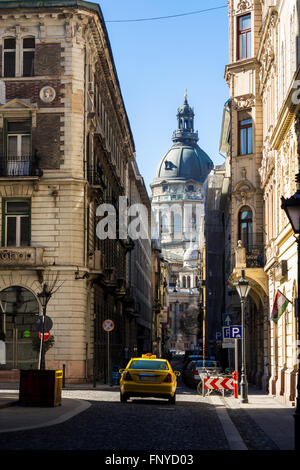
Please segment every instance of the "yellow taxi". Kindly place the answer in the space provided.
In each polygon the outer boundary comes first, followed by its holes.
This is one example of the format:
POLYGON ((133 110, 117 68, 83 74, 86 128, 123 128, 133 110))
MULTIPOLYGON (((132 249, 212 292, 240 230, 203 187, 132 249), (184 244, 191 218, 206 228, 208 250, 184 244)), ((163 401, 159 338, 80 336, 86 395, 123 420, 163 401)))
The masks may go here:
POLYGON ((146 397, 167 398, 171 404, 176 404, 177 376, 180 376, 180 372, 173 370, 169 362, 165 359, 161 359, 150 353, 142 355, 142 358, 131 358, 125 369, 120 369, 121 378, 120 379, 120 402, 126 402, 131 397, 146 397))

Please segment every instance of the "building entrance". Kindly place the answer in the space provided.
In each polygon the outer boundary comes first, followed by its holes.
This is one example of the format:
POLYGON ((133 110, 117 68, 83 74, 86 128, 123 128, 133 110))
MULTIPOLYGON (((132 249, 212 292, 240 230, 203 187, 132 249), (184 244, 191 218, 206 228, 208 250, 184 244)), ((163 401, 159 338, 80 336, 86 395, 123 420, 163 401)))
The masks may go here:
POLYGON ((26 288, 19 286, 12 286, 5 289, 0 292, 0 328, 1 338, 5 343, 5 359, 4 363, 0 364, 0 369, 23 369, 36 368, 38 361, 38 351, 34 346, 38 338, 38 333, 35 325, 39 311, 39 304, 34 294, 26 288))

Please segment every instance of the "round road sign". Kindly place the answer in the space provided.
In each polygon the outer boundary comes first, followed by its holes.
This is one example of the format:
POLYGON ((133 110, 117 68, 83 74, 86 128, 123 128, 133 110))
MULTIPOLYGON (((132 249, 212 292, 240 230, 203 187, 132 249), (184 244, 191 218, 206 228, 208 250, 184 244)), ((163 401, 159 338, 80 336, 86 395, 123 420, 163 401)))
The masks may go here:
MULTIPOLYGON (((50 337, 50 332, 44 332, 44 342, 46 342, 50 337)), ((42 339, 43 334, 42 333, 41 331, 39 334, 40 339, 42 339)))
MULTIPOLYGON (((53 325, 53 323, 50 317, 46 316, 45 315, 44 324, 44 331, 50 331, 53 325)), ((43 317, 41 314, 36 321, 36 327, 39 332, 42 332, 43 328, 43 317)))
POLYGON ((114 328, 114 322, 112 320, 108 319, 106 319, 102 324, 103 329, 108 332, 112 331, 114 328))

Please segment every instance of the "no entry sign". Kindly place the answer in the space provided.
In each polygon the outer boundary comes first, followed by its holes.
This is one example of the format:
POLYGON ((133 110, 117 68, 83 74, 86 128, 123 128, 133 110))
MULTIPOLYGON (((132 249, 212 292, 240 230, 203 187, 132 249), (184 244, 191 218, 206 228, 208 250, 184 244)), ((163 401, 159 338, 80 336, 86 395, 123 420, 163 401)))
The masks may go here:
MULTIPOLYGON (((50 332, 44 332, 44 342, 47 341, 50 337, 50 332)), ((41 331, 39 334, 40 339, 42 339, 43 334, 41 331)))
POLYGON ((114 328, 114 322, 112 320, 108 319, 106 319, 102 324, 103 329, 108 332, 112 331, 114 328))

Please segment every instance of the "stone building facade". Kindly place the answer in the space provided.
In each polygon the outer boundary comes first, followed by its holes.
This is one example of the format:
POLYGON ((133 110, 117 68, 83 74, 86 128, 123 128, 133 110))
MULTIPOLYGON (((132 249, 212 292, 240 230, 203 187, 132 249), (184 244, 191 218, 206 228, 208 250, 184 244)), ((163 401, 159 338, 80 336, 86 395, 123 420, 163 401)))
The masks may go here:
POLYGON ((295 402, 297 366, 297 326, 295 316, 294 301, 297 296, 297 248, 291 227, 281 206, 281 197, 289 197, 296 192, 295 174, 299 171, 299 129, 298 124, 299 102, 297 98, 297 81, 299 77, 299 22, 298 1, 287 1, 257 0, 247 1, 231 0, 229 4, 230 38, 230 63, 226 68, 225 76, 230 89, 231 125, 231 147, 230 152, 232 187, 232 252, 235 256, 232 261, 231 282, 239 278, 240 268, 245 268, 246 276, 252 284, 247 316, 248 370, 249 379, 280 398, 291 406, 295 402), (277 291, 282 292, 289 300, 287 308, 276 325, 270 318, 277 291))
MULTIPOLYGON (((36 335, 35 320, 40 311, 37 295, 42 289, 43 284, 60 286, 49 301, 47 313, 54 323, 51 332, 56 342, 46 355, 46 368, 60 368, 65 365, 67 382, 75 382, 106 377, 107 334, 102 327, 102 322, 109 317, 116 324, 110 338, 112 363, 120 364, 124 359, 124 349, 133 347, 137 340, 131 336, 133 314, 136 304, 131 294, 128 273, 129 254, 135 247, 129 239, 102 239, 96 235, 98 224, 104 214, 96 211, 100 204, 107 203, 114 207, 118 219, 119 212, 119 196, 128 196, 130 166, 135 162, 134 144, 120 89, 107 32, 99 6, 90 2, 61 0, 49 1, 13 1, 0 2, 1 81, 0 85, 1 165, 0 189, 1 203, 2 246, 0 255, 1 325, 6 337, 7 357, 6 369, 37 367, 37 354, 32 351, 31 342, 36 335)), ((149 316, 151 287, 145 286, 149 316)), ((132 177, 139 186, 139 174, 132 177)), ((138 189, 141 198, 145 190, 138 189)))

